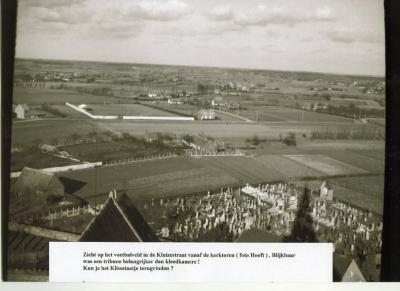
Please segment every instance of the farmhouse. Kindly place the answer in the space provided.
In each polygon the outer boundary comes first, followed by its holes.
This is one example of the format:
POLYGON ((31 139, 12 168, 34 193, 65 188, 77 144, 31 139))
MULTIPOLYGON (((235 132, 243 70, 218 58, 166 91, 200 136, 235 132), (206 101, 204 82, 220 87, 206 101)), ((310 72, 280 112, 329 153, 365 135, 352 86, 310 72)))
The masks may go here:
POLYGON ((18 196, 28 194, 40 194, 44 193, 53 195, 60 196, 64 195, 64 186, 62 182, 52 173, 48 173, 41 170, 25 167, 22 171, 16 182, 13 187, 12 191, 18 195, 18 196))
POLYGON ((156 236, 143 217, 125 193, 117 198, 117 194, 115 190, 109 193, 110 194, 102 208, 87 226, 80 236, 79 241, 88 242, 94 242, 98 241, 105 242, 157 242, 158 240, 156 236))
POLYGON ((34 117, 31 110, 28 105, 24 104, 19 104, 15 107, 14 111, 16 114, 17 118, 22 119, 27 119, 32 118, 34 117))
POLYGON ((199 120, 214 120, 216 116, 215 113, 216 112, 212 109, 200 109, 197 115, 199 120))
POLYGON ((227 104, 223 99, 221 96, 218 96, 214 98, 211 102, 211 104, 213 107, 226 106, 227 104))

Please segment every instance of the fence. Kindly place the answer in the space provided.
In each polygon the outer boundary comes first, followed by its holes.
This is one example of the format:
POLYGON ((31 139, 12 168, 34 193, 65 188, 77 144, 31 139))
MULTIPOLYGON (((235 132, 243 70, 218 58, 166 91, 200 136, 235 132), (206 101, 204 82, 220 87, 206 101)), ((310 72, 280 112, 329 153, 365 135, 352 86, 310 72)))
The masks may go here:
POLYGON ((43 211, 41 215, 37 214, 15 216, 11 217, 11 221, 26 224, 32 224, 33 222, 40 221, 44 222, 46 221, 60 219, 66 217, 71 217, 89 213, 95 216, 97 212, 103 208, 103 204, 99 204, 93 207, 90 205, 78 206, 74 206, 71 208, 62 209, 54 211, 49 211, 46 213, 43 211))
POLYGON ((191 150, 187 151, 187 154, 192 157, 213 157, 232 156, 243 156, 245 155, 242 151, 238 150, 231 151, 217 152, 208 152, 204 150, 191 150))
POLYGON ((105 167, 109 166, 113 166, 117 165, 133 163, 137 162, 154 160, 170 158, 179 156, 175 153, 167 153, 169 154, 164 154, 154 155, 146 157, 138 158, 127 158, 119 160, 109 161, 102 162, 104 163, 101 165, 105 167))

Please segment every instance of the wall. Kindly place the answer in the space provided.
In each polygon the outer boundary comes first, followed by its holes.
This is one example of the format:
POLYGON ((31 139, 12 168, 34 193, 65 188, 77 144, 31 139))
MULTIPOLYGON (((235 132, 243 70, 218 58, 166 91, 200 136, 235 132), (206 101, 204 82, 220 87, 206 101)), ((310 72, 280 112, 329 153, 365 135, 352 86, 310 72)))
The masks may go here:
POLYGON ((34 235, 57 240, 64 241, 72 241, 70 242, 76 241, 79 239, 79 235, 48 229, 28 225, 20 224, 13 222, 9 222, 8 229, 11 231, 19 231, 34 235))
MULTIPOLYGON (((75 165, 62 166, 58 167, 55 167, 40 169, 44 172, 49 173, 64 172, 74 170, 79 170, 88 168, 92 168, 96 166, 100 166, 104 163, 100 162, 97 162, 93 163, 87 163, 75 165)), ((17 178, 22 173, 20 172, 14 172, 10 174, 11 179, 12 178, 17 178)))

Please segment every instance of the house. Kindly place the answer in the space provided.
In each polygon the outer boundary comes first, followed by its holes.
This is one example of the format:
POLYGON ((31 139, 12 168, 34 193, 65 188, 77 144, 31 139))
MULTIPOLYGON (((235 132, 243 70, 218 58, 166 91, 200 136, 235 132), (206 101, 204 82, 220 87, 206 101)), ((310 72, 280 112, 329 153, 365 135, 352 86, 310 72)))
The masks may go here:
POLYGON ((122 194, 117 199, 117 194, 114 189, 114 192, 110 192, 110 195, 101 209, 83 231, 79 239, 82 242, 155 242, 159 241, 157 237, 126 194, 122 194))
POLYGON ((184 103, 182 99, 178 98, 169 98, 167 102, 169 104, 177 104, 179 105, 184 103))
POLYGON ((213 107, 226 106, 227 104, 223 99, 221 96, 218 96, 214 98, 211 102, 211 104, 213 107))
POLYGON ((58 196, 64 195, 64 184, 59 180, 57 176, 52 173, 45 172, 42 170, 25 167, 22 171, 12 188, 12 192, 16 193, 18 197, 21 195, 40 194, 44 193, 58 196))
POLYGON ((28 105, 24 104, 19 104, 15 107, 14 111, 16 114, 17 118, 22 119, 28 119, 33 117, 32 111, 31 110, 28 105))
POLYGON ((364 282, 366 281, 358 265, 354 259, 340 254, 334 253, 333 256, 333 282, 364 282))
POLYGON ((214 120, 216 117, 215 111, 212 109, 202 109, 198 111, 197 118, 200 120, 214 120))

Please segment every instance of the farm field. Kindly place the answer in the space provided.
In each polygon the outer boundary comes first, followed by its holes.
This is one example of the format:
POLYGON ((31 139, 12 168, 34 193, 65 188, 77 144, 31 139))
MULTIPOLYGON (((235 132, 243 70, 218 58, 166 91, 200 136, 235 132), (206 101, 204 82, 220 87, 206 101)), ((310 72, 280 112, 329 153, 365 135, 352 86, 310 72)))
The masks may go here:
POLYGON ((342 200, 347 201, 353 204, 367 209, 369 208, 373 211, 377 213, 382 215, 383 211, 384 191, 384 175, 376 175, 378 176, 358 177, 341 178, 329 179, 327 180, 329 184, 334 190, 334 197, 338 198, 342 200))
POLYGON ((334 159, 323 155, 318 155, 286 155, 284 156, 303 165, 307 166, 323 173, 327 175, 340 175, 357 174, 366 173, 366 171, 351 165, 334 159))
POLYGON ((47 154, 41 153, 39 150, 34 152, 16 152, 11 154, 11 160, 10 164, 11 168, 11 172, 21 171, 24 167, 28 167, 40 169, 43 168, 63 166, 77 164, 77 162, 71 160, 58 157, 47 154))
POLYGON ((277 106, 260 106, 254 107, 248 106, 246 110, 239 110, 234 113, 255 121, 257 121, 257 115, 258 117, 258 121, 263 122, 286 121, 322 122, 342 122, 349 123, 353 122, 352 119, 347 118, 338 116, 320 113, 283 107, 277 106))
POLYGON ((90 121, 80 120, 54 119, 52 120, 43 120, 27 121, 13 122, 12 127, 12 142, 24 146, 30 146, 35 140, 40 139, 44 143, 50 143, 54 140, 57 139, 61 140, 66 138, 70 135, 76 133, 83 135, 93 131, 104 131, 99 129, 96 124, 90 121))
POLYGON ((371 158, 376 159, 380 161, 384 161, 385 157, 385 153, 384 150, 376 150, 370 149, 372 150, 355 150, 355 152, 361 155, 371 158))
POLYGON ((133 135, 143 135, 149 128, 156 127, 159 132, 165 132, 178 134, 205 134, 212 137, 221 139, 228 138, 248 138, 256 135, 262 138, 266 137, 271 138, 279 138, 280 135, 284 135, 291 132, 299 134, 307 134, 308 136, 315 130, 326 131, 327 127, 331 131, 341 129, 347 129, 352 125, 347 123, 335 124, 315 123, 295 123, 297 124, 283 122, 281 123, 269 123, 235 122, 208 121, 176 122, 150 122, 146 121, 133 123, 129 122, 116 122, 98 121, 98 124, 107 126, 109 128, 116 131, 129 133, 133 135))
POLYGON ((367 118, 368 122, 382 126, 385 126, 386 122, 387 121, 383 118, 368 118, 368 120, 367 118))
POLYGON ((362 153, 365 151, 356 151, 358 152, 350 151, 331 151, 326 153, 326 155, 339 161, 350 164, 354 166, 364 170, 371 173, 375 173, 380 174, 384 173, 384 159, 377 159, 367 156, 362 153))
POLYGON ((119 140, 115 141, 108 141, 93 143, 84 143, 73 145, 63 146, 62 149, 69 153, 72 157, 89 162, 105 161, 113 161, 130 158, 139 158, 148 157, 153 155, 168 154, 174 153, 177 154, 181 153, 181 149, 174 147, 170 147, 164 144, 148 143, 143 140, 119 140))
POLYGON ((264 164, 265 167, 272 171, 276 171, 280 173, 289 179, 289 178, 306 177, 313 177, 324 176, 324 173, 307 166, 301 164, 293 161, 283 156, 275 155, 262 155, 254 157, 256 160, 264 164))
POLYGON ((247 183, 255 184, 267 181, 279 181, 285 179, 285 176, 280 173, 273 170, 267 169, 264 165, 253 158, 244 156, 245 157, 224 157, 202 158, 197 158, 198 162, 211 167, 217 168, 231 175, 237 179, 238 185, 243 185, 247 183))
POLYGON ((157 196, 173 196, 182 195, 195 192, 205 191, 211 187, 219 187, 222 185, 229 185, 236 182, 234 178, 211 167, 206 167, 192 159, 185 157, 171 158, 133 163, 121 165, 96 168, 70 172, 60 173, 59 176, 64 178, 71 179, 70 183, 79 185, 84 181, 83 187, 73 194, 85 199, 97 202, 103 202, 105 193, 114 189, 126 189, 128 194, 134 198, 157 196), (94 183, 95 179, 97 182, 96 192, 94 183))
MULTIPOLYGON (((350 174, 348 169, 355 169, 350 165, 346 168, 335 169, 329 173, 319 171, 285 157, 276 155, 259 156, 191 158, 189 157, 178 157, 147 161, 140 161, 128 164, 117 165, 60 173, 59 176, 69 179, 72 184, 82 185, 74 194, 93 203, 103 202, 105 194, 114 189, 124 190, 134 199, 139 199, 151 197, 168 197, 191 194, 213 190, 218 190, 222 187, 237 187, 245 185, 246 183, 255 184, 318 177, 326 177, 332 175, 350 174)), ((321 156, 320 160, 332 162, 341 166, 345 164, 326 157, 321 156)), ((365 171, 359 170, 355 173, 366 173, 365 171)))
POLYGON ((91 114, 98 115, 120 115, 143 116, 180 116, 177 114, 175 114, 165 111, 139 104, 106 104, 102 105, 98 104, 88 104, 88 106, 91 110, 91 114))
POLYGON ((102 104, 105 102, 117 102, 121 99, 119 99, 109 96, 93 95, 85 93, 82 93, 70 90, 58 89, 34 88, 27 88, 15 87, 13 90, 13 104, 55 104, 65 104, 65 102, 69 102, 75 104, 90 103, 94 104, 98 103, 102 104))
MULTIPOLYGON (((200 109, 200 107, 198 106, 187 104, 169 104, 165 102, 161 102, 154 104, 150 104, 158 107, 161 109, 170 110, 179 114, 179 113, 184 115, 197 116, 200 109)), ((243 119, 229 115, 219 111, 216 111, 216 118, 223 121, 243 121, 243 119)))

